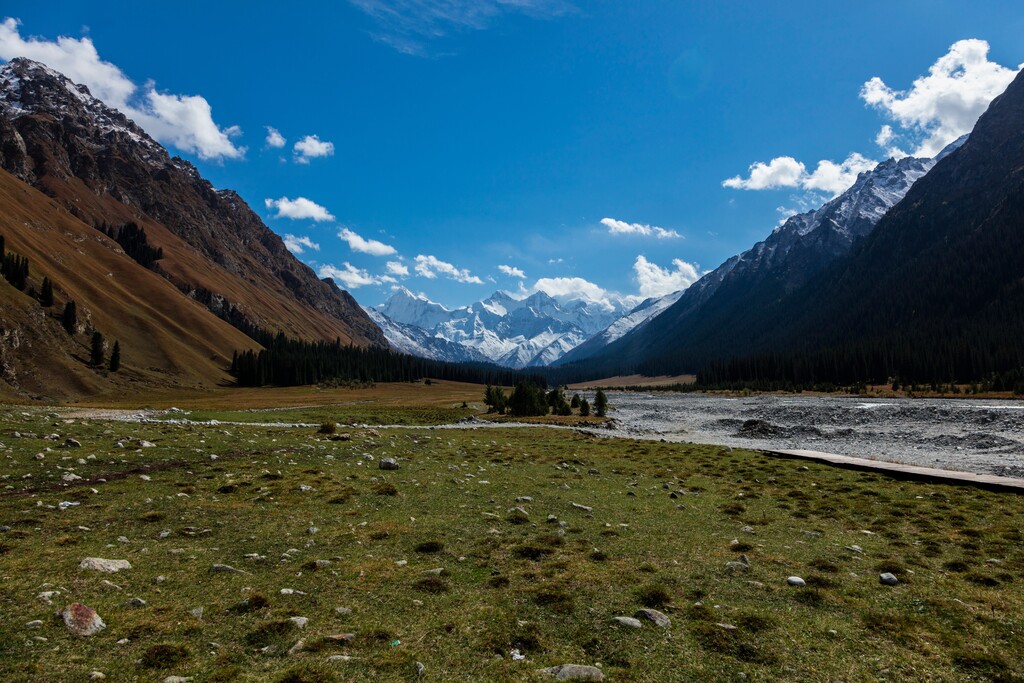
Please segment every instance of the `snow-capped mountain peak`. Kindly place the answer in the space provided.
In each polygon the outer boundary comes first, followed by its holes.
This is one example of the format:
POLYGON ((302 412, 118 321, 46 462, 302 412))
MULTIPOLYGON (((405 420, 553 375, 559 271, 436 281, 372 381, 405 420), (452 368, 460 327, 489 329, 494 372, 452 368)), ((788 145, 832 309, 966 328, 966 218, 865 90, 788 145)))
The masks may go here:
MULTIPOLYGON (((416 344, 427 346, 422 339, 435 339, 462 346, 477 357, 511 367, 522 367, 549 364, 606 327, 627 310, 624 306, 565 296, 562 301, 541 290, 522 297, 499 290, 487 298, 467 306, 451 310, 402 288, 398 288, 388 301, 372 310, 374 318, 381 326, 392 345, 398 348, 411 350, 410 337, 416 337, 416 344), (418 337, 409 327, 417 328, 421 333, 418 337)), ((429 351, 429 357, 439 357, 436 351, 429 351)), ((450 356, 452 349, 446 348, 444 352, 450 356)))

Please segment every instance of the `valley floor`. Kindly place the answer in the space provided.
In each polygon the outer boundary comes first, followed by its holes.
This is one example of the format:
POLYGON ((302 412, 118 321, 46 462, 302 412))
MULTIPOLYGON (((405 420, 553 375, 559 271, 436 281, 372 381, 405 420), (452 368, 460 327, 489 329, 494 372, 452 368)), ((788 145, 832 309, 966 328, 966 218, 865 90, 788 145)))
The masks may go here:
POLYGON ((360 390, 239 391, 200 397, 164 396, 120 408, 181 408, 200 418, 237 422, 378 423, 426 426, 377 430, 342 426, 334 436, 309 428, 109 421, 96 401, 86 414, 28 406, 0 407, 0 550, 4 615, 0 623, 0 672, 4 681, 88 680, 94 670, 112 681, 159 681, 177 675, 200 681, 328 681, 415 680, 453 681, 544 681, 539 669, 568 663, 599 666, 609 681, 1021 680, 1024 561, 1024 499, 967 487, 901 481, 727 447, 601 438, 569 429, 429 429, 479 411, 480 387, 441 384, 383 386, 360 390), (76 601, 96 610, 107 627, 92 637, 73 636, 54 612, 76 601), (637 630, 612 619, 654 607, 671 620, 665 628, 645 620, 637 630), (127 560, 132 566, 111 575, 79 567, 85 557, 127 560), (396 458, 400 470, 379 469, 384 458, 396 458), (897 586, 882 585, 881 572, 895 574, 897 586), (787 585, 790 576, 803 578, 803 587, 787 585))

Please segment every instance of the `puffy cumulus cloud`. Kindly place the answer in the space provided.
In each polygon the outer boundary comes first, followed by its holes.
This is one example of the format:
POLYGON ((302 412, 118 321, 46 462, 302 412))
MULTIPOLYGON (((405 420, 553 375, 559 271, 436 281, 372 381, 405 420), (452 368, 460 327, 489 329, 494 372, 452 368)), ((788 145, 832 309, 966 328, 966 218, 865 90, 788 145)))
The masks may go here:
POLYGON ((374 39, 408 55, 427 56, 432 53, 427 44, 451 34, 485 29, 503 15, 517 13, 537 19, 553 18, 574 11, 575 7, 566 0, 445 0, 441 2, 429 2, 422 0, 348 0, 377 22, 379 30, 370 33, 374 39))
POLYGON ((857 153, 851 153, 846 159, 838 163, 828 160, 819 161, 813 172, 808 172, 806 165, 789 156, 777 157, 766 163, 756 162, 750 166, 748 177, 736 176, 723 181, 722 185, 727 188, 747 190, 765 190, 785 188, 796 188, 812 191, 823 191, 835 196, 849 188, 855 181, 859 173, 870 170, 878 163, 857 153))
POLYGON ((801 180, 800 186, 806 190, 827 192, 834 196, 841 193, 853 185, 860 173, 871 170, 876 166, 877 162, 866 158, 858 153, 852 153, 844 161, 837 163, 826 160, 819 161, 816 169, 801 180))
MULTIPOLYGON (((876 108, 906 130, 906 135, 916 142, 915 156, 933 157, 947 145, 971 130, 992 99, 1003 92, 1023 65, 1013 70, 988 59, 989 42, 977 39, 956 41, 929 69, 928 74, 915 80, 908 90, 898 90, 889 86, 879 77, 873 77, 863 85, 860 94, 865 103, 876 108)), ((891 127, 884 126, 877 142, 886 147, 894 138, 891 127)))
POLYGON ((441 260, 432 255, 421 255, 415 256, 415 270, 418 275, 430 279, 434 279, 441 275, 458 282, 470 284, 484 284, 483 280, 476 276, 471 274, 468 269, 460 269, 450 263, 441 260))
POLYGON ((397 283, 396 279, 387 275, 372 275, 367 270, 358 268, 345 261, 340 268, 332 265, 322 265, 318 272, 320 278, 331 278, 343 284, 345 289, 356 289, 363 286, 369 286, 390 283, 397 283))
POLYGON ((386 256, 396 254, 396 248, 376 240, 364 238, 348 228, 343 228, 338 234, 339 238, 348 243, 350 249, 356 252, 369 254, 375 256, 386 256))
POLYGON ((269 198, 265 199, 265 205, 267 209, 276 210, 275 218, 286 218, 298 220, 309 219, 319 222, 331 221, 335 218, 327 209, 304 197, 299 197, 293 200, 286 197, 274 200, 269 198))
POLYGON ((806 175, 806 165, 789 156, 775 157, 769 163, 757 162, 750 165, 748 178, 743 178, 738 175, 723 181, 722 185, 727 188, 749 190, 758 190, 799 187, 800 179, 806 175))
POLYGON ((403 277, 409 276, 409 267, 398 261, 388 261, 386 264, 387 273, 394 276, 403 277))
POLYGON ((242 132, 235 126, 223 128, 214 123, 210 103, 200 95, 179 95, 159 92, 152 82, 140 88, 117 66, 101 59, 90 37, 74 38, 59 36, 55 42, 36 37, 22 38, 19 19, 7 18, 0 25, 0 59, 5 60, 22 57, 41 62, 62 73, 74 82, 87 86, 92 94, 109 106, 117 109, 133 120, 157 140, 207 160, 238 159, 244 156, 245 148, 236 145, 231 139, 242 132))
POLYGON ((498 268, 501 272, 511 277, 515 277, 517 278, 524 279, 526 276, 524 271, 518 268, 506 265, 499 265, 498 268))
POLYGON ((614 235, 625 234, 647 236, 654 236, 660 239, 675 238, 680 238, 683 236, 674 230, 668 230, 657 226, 635 223, 631 223, 611 218, 604 218, 599 222, 610 230, 608 231, 614 235))
MULTIPOLYGON (((1004 91, 1023 65, 1014 70, 987 59, 990 45, 984 40, 970 39, 957 42, 928 69, 928 74, 915 80, 907 90, 897 90, 876 76, 865 82, 858 95, 866 104, 877 109, 892 121, 882 126, 874 141, 887 155, 899 158, 908 155, 897 143, 914 145, 910 153, 919 157, 934 157, 947 145, 970 131, 993 99, 1004 91)), ((837 195, 851 186, 859 173, 872 169, 876 162, 855 151, 842 162, 819 160, 814 171, 809 173, 805 164, 790 156, 777 157, 768 162, 757 162, 751 165, 747 177, 735 176, 722 182, 726 188, 750 190, 767 190, 783 188, 797 188, 837 195)))
POLYGON ((266 126, 267 134, 265 141, 267 146, 271 148, 283 148, 286 144, 286 140, 276 128, 270 126, 266 126))
POLYGON ((647 260, 643 255, 638 255, 633 267, 640 294, 644 298, 664 296, 687 288, 701 277, 698 266, 679 259, 672 259, 672 268, 663 268, 647 260))
POLYGON ((241 135, 241 130, 237 125, 222 129, 213 121, 211 105, 201 96, 186 96, 160 93, 150 89, 145 96, 145 105, 140 108, 130 108, 125 113, 155 138, 166 144, 170 144, 181 150, 195 154, 204 159, 238 158, 244 155, 245 148, 235 146, 231 139, 241 135))
POLYGON ((581 298, 599 302, 608 301, 613 294, 596 284, 579 277, 557 277, 553 278, 540 278, 526 293, 533 293, 541 291, 555 298, 568 300, 581 298))
POLYGON ((320 247, 319 244, 315 243, 307 236, 297 236, 290 234, 284 234, 283 239, 286 248, 294 254, 301 254, 307 249, 319 251, 320 247))
POLYGON ((326 141, 321 141, 317 135, 307 135, 294 144, 293 149, 296 163, 308 164, 311 159, 315 158, 332 156, 334 153, 334 143, 326 141))

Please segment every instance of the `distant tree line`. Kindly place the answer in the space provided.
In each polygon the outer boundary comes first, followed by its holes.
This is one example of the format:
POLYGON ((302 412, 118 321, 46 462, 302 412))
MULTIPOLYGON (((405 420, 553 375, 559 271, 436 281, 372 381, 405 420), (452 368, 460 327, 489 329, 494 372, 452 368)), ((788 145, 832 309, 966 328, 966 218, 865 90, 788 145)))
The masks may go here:
MULTIPOLYGON (((583 417, 590 416, 591 406, 587 399, 575 393, 570 401, 566 400, 563 387, 556 387, 547 392, 544 384, 536 381, 520 381, 510 395, 506 396, 503 389, 489 384, 485 388, 484 401, 489 413, 506 414, 516 417, 543 416, 549 414, 564 416, 572 416, 574 408, 583 417)), ((595 399, 595 414, 600 417, 605 417, 608 403, 606 396, 602 390, 598 390, 595 399)))
POLYGON ((426 379, 508 385, 527 380, 540 386, 546 386, 542 375, 525 373, 485 363, 458 364, 424 359, 377 347, 359 347, 336 340, 332 342, 321 341, 311 342, 289 338, 281 332, 268 339, 266 331, 260 330, 252 337, 266 347, 258 351, 250 350, 234 353, 230 370, 240 386, 291 386, 315 384, 331 381, 380 382, 402 382, 426 379))

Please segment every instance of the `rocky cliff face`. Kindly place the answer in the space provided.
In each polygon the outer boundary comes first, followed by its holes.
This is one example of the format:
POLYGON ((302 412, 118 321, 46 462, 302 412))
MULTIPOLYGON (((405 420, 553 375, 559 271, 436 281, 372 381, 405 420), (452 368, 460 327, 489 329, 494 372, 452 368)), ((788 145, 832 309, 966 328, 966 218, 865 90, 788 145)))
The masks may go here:
POLYGON ((172 266, 167 271, 179 286, 203 287, 238 303, 253 322, 273 330, 279 329, 308 338, 339 336, 359 344, 386 345, 383 334, 349 295, 330 281, 320 280, 311 269, 294 258, 281 241, 234 191, 215 189, 188 161, 172 156, 131 120, 91 96, 87 88, 36 62, 17 58, 0 69, 0 167, 58 200, 73 214, 90 224, 139 218, 161 224, 203 258, 219 267, 210 272, 192 257, 189 265, 174 269, 174 249, 165 248, 172 266), (327 318, 304 326, 301 311, 307 307, 327 318), (240 282, 219 282, 224 272, 236 277, 240 282), (258 290, 238 300, 246 287, 258 290))

